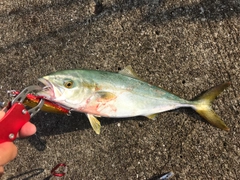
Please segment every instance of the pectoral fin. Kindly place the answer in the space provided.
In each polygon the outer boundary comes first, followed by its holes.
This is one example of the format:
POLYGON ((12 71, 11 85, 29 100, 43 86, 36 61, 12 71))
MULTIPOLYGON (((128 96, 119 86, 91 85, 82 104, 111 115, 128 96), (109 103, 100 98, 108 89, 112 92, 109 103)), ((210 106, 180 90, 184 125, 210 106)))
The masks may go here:
POLYGON ((108 101, 112 100, 116 98, 116 95, 110 92, 102 91, 98 91, 100 92, 96 92, 95 97, 98 102, 107 101, 108 101))
POLYGON ((100 134, 101 125, 98 119, 92 115, 90 114, 86 114, 93 129, 96 133, 96 134, 100 134))

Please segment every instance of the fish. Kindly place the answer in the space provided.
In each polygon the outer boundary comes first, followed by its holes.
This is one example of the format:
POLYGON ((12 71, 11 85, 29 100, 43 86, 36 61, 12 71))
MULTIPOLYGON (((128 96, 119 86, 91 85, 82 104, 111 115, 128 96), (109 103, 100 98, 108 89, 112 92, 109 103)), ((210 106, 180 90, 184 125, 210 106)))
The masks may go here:
POLYGON ((224 122, 213 110, 211 107, 211 102, 225 89, 232 83, 226 82, 212 88, 192 100, 186 100, 159 87, 150 84, 139 78, 131 66, 127 66, 127 67, 117 73, 118 72, 112 72, 96 70, 86 70, 82 69, 64 70, 55 72, 38 79, 45 86, 42 91, 37 92, 37 95, 42 96, 50 101, 57 103, 74 111, 85 113, 94 131, 98 134, 100 134, 101 124, 97 117, 119 118, 123 118, 139 116, 144 116, 150 119, 156 119, 157 114, 163 112, 180 108, 192 108, 202 117, 212 125, 223 130, 227 131, 231 130, 224 122))

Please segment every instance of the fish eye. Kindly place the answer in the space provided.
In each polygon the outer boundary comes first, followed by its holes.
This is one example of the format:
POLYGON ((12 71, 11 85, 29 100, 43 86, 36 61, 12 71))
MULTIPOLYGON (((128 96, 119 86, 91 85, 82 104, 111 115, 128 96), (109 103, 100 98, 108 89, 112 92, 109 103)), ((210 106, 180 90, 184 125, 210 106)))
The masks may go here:
POLYGON ((71 81, 68 81, 64 82, 64 87, 68 88, 72 88, 73 86, 73 81, 69 80, 71 81))

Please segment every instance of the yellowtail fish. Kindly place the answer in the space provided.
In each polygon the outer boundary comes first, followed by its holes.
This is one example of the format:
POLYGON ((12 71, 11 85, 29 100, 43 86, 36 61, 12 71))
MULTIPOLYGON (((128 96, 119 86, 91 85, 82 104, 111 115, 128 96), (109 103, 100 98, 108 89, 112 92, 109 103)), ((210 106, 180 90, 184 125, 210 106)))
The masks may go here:
POLYGON ((121 118, 137 116, 145 116, 151 119, 155 119, 156 114, 162 112, 184 107, 188 107, 192 108, 212 125, 229 132, 229 129, 219 116, 214 113, 211 107, 211 102, 226 88, 231 84, 229 83, 224 83, 213 88, 193 100, 189 101, 181 98, 160 88, 149 84, 141 80, 132 69, 130 65, 118 73, 94 70, 67 70, 56 72, 39 79, 45 86, 42 91, 38 92, 38 95, 43 96, 47 99, 69 108, 75 111, 81 112, 86 114, 95 132, 99 135, 101 126, 96 117, 104 117, 121 118))

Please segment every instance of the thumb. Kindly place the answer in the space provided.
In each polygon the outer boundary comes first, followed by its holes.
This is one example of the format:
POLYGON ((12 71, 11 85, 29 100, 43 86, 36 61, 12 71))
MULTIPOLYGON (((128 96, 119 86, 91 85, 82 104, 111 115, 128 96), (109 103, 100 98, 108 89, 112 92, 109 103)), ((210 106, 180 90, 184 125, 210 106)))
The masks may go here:
POLYGON ((17 147, 11 142, 3 142, 5 143, 1 143, 0 146, 0 166, 3 166, 4 165, 15 158, 17 154, 17 147))

